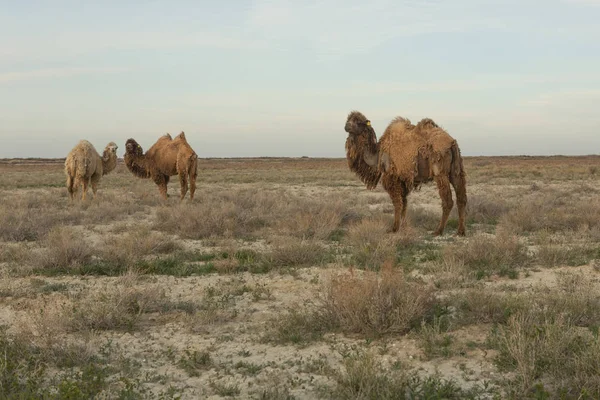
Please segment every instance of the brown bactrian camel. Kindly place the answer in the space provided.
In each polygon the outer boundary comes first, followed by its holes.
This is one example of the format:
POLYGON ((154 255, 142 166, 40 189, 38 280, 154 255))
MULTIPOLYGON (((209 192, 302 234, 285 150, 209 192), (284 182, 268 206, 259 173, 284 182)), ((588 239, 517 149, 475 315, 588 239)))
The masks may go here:
POLYGON ((392 232, 397 232, 401 224, 405 223, 408 194, 422 184, 435 180, 442 202, 442 218, 433 235, 443 234, 448 217, 453 206, 452 192, 449 185, 454 186, 459 216, 457 235, 465 235, 465 210, 467 202, 466 183, 466 176, 458 144, 449 134, 430 119, 423 119, 415 126, 407 119, 398 117, 391 122, 378 142, 373 128, 369 120, 361 112, 353 111, 348 115, 345 130, 349 134, 345 146, 348 165, 366 185, 368 189, 375 189, 380 179, 384 189, 390 194, 395 210, 392 232))
POLYGON ((81 140, 70 152, 66 158, 65 163, 65 172, 67 176, 67 188, 72 202, 79 186, 82 185, 82 201, 86 200, 86 195, 89 183, 91 183, 94 199, 97 192, 98 184, 102 176, 107 174, 114 170, 117 164, 117 156, 116 152, 118 147, 113 141, 106 146, 102 158, 91 143, 86 140, 81 140))
POLYGON ((197 168, 197 155, 187 142, 184 132, 182 132, 173 139, 168 133, 163 136, 144 154, 142 147, 133 139, 126 140, 124 160, 127 167, 134 175, 140 178, 150 178, 158 185, 161 196, 165 199, 167 198, 167 185, 171 176, 178 175, 181 187, 181 195, 179 199, 183 200, 187 192, 189 182, 190 197, 193 201, 196 186, 197 168))

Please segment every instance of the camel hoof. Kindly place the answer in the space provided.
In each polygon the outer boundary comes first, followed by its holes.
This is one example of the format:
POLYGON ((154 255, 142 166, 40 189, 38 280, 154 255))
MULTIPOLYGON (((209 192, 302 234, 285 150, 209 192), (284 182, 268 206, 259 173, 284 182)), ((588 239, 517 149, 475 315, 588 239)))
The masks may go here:
POLYGON ((438 230, 435 231, 431 234, 434 236, 442 236, 443 234, 443 232, 441 232, 438 230))
POLYGON ((466 236, 466 235, 465 231, 457 231, 457 236, 461 236, 462 237, 466 236))

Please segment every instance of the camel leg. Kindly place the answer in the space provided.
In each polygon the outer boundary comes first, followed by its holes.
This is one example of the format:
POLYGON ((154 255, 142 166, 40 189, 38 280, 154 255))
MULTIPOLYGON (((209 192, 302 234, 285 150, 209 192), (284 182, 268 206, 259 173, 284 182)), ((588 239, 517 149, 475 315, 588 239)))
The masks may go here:
POLYGON ((439 175, 434 177, 438 188, 440 197, 442 201, 442 209, 443 211, 439 226, 433 234, 437 236, 438 235, 442 235, 444 231, 451 209, 452 211, 453 203, 452 194, 451 190, 448 176, 443 175, 439 175))
POLYGON ((466 180, 463 176, 460 175, 456 176, 451 176, 450 180, 456 194, 456 199, 459 217, 457 234, 460 236, 464 236, 466 231, 465 229, 466 211, 467 200, 466 185, 466 180))
POLYGON ((407 198, 407 192, 404 187, 403 183, 397 180, 389 179, 385 179, 383 183, 386 190, 390 196, 391 199, 394 206, 394 222, 392 227, 391 232, 397 232, 401 226, 405 223, 406 214, 407 198))
POLYGON ((75 191, 74 189, 74 177, 73 177, 70 175, 68 175, 67 180, 67 188, 71 202, 73 202, 76 189, 75 191))
POLYGON ((167 184, 164 182, 162 182, 158 184, 159 192, 163 200, 167 200, 167 184))
POLYGON ((159 175, 154 178, 154 181, 157 185, 159 189, 159 192, 163 200, 167 200, 168 195, 167 192, 167 187, 169 180, 169 176, 167 175, 159 175))
POLYGON ((181 171, 180 173, 179 171, 180 191, 181 195, 180 196, 180 200, 183 200, 186 194, 188 189, 187 176, 187 171, 181 171))
POLYGON ((190 200, 193 200, 195 191, 196 189, 197 167, 196 163, 194 161, 190 167, 189 171, 189 175, 190 195, 190 200))
POLYGON ((88 178, 83 178, 82 181, 82 201, 85 201, 88 188, 89 182, 88 178))
POLYGON ((93 199, 95 199, 96 198, 99 181, 100 179, 100 175, 93 175, 91 179, 91 183, 93 195, 93 199))

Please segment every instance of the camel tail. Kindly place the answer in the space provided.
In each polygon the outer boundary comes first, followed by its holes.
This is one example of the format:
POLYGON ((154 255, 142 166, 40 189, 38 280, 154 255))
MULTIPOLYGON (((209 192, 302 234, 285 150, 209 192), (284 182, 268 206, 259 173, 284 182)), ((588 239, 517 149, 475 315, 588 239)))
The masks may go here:
POLYGON ((451 176, 457 178, 466 179, 466 174, 464 169, 463 160, 460 151, 460 149, 456 141, 454 141, 451 146, 452 159, 451 172, 451 176))
POLYGON ((189 179, 195 181, 197 176, 197 171, 198 157, 195 153, 190 156, 190 161, 188 171, 189 179))
POLYGON ((190 157, 189 159, 188 176, 190 188, 190 197, 192 201, 194 199, 194 195, 196 188, 197 169, 198 159, 196 153, 193 153, 190 157))

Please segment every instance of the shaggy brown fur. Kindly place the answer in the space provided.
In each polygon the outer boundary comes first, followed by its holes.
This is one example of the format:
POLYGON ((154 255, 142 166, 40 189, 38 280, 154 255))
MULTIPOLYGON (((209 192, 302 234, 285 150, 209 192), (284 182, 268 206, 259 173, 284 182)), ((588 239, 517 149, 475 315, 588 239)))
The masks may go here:
POLYGON ((190 198, 193 200, 196 187, 197 167, 197 155, 187 142, 183 131, 177 136, 173 139, 169 134, 163 136, 144 154, 142 147, 133 139, 128 139, 125 146, 124 160, 127 167, 134 175, 140 178, 150 178, 158 185, 161 196, 165 199, 167 198, 167 185, 171 176, 178 175, 181 187, 181 201, 186 196, 189 181, 190 198))
POLYGON ((443 234, 448 217, 453 205, 451 184, 455 190, 459 216, 458 235, 465 235, 465 224, 467 199, 466 186, 466 176, 458 144, 451 136, 430 119, 424 119, 415 126, 411 124, 409 120, 399 117, 391 121, 378 143, 371 124, 364 115, 357 111, 353 111, 348 116, 345 128, 349 135, 346 141, 346 153, 349 166, 370 189, 374 189, 380 179, 385 190, 390 194, 395 210, 394 223, 391 231, 396 232, 405 220, 408 194, 422 184, 435 180, 442 202, 442 218, 434 234, 439 235, 443 234))
POLYGON ((94 198, 95 198, 99 181, 102 176, 107 174, 114 170, 117 164, 117 157, 116 153, 118 146, 112 141, 105 147, 102 158, 91 143, 86 140, 81 140, 71 151, 66 158, 65 163, 65 173, 67 176, 67 188, 71 201, 73 201, 79 186, 82 185, 82 200, 85 200, 88 186, 91 183, 94 198))

